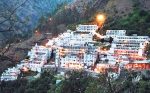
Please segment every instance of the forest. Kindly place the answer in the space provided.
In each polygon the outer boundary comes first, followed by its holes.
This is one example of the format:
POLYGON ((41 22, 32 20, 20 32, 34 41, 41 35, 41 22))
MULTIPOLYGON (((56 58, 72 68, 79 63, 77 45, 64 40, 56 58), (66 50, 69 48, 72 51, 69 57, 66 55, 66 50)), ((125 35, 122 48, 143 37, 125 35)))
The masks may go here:
MULTIPOLYGON (((69 71, 66 73, 67 77, 65 76, 62 78, 60 83, 56 84, 56 80, 60 80, 61 79, 56 77, 56 73, 53 71, 43 72, 40 78, 30 81, 24 78, 16 80, 17 81, 10 81, 6 82, 2 81, 0 87, 0 93, 149 93, 150 91, 150 87, 149 76, 142 75, 142 79, 138 82, 133 82, 133 78, 136 78, 139 74, 143 74, 139 72, 128 71, 124 71, 124 75, 122 74, 117 80, 113 81, 111 81, 111 79, 108 75, 107 77, 107 73, 99 75, 96 77, 91 76, 89 73, 81 70, 82 71, 69 71), (126 78, 125 76, 126 74, 126 78)), ((146 71, 146 73, 150 73, 149 71, 146 71)))

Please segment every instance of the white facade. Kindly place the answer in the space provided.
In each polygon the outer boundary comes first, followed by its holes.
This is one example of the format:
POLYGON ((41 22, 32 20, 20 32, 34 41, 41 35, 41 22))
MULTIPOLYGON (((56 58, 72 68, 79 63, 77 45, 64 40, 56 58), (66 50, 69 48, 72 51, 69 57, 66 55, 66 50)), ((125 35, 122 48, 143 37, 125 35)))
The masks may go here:
POLYGON ((125 36, 126 34, 126 30, 107 30, 106 32, 106 36, 110 37, 114 37, 113 38, 117 36, 125 36))
POLYGON ((98 28, 98 26, 96 25, 78 25, 76 29, 76 31, 83 32, 92 32, 97 30, 98 28))
POLYGON ((50 40, 50 38, 47 44, 46 42, 46 47, 52 47, 54 43, 54 40, 50 40))
MULTIPOLYGON (((5 80, 6 81, 11 80, 15 80, 17 79, 19 74, 20 74, 20 69, 24 67, 28 68, 33 71, 41 72, 41 70, 47 62, 51 55, 52 49, 54 50, 55 56, 55 64, 57 67, 61 67, 75 69, 79 69, 86 68, 92 66, 94 66, 99 53, 99 62, 102 62, 96 65, 95 72, 101 72, 105 71, 105 69, 113 68, 117 73, 118 71, 118 66, 115 64, 118 63, 123 67, 126 63, 127 64, 131 61, 130 59, 136 60, 140 59, 145 60, 146 58, 144 53, 145 49, 146 44, 147 45, 149 38, 148 36, 126 36, 126 30, 107 30, 106 35, 107 36, 102 36, 95 32, 99 29, 97 25, 78 25, 76 29, 76 31, 68 31, 57 36, 59 37, 55 38, 54 38, 48 41, 48 43, 44 46, 39 46, 36 44, 28 53, 29 59, 22 60, 15 68, 10 68, 3 73, 1 77, 1 80, 5 80), (95 34, 101 38, 105 38, 112 37, 113 41, 111 45, 110 50, 101 49, 100 46, 96 45, 96 41, 93 41, 93 35, 95 34)), ((107 45, 106 42, 105 45, 107 45)))
POLYGON ((107 54, 107 56, 105 56, 102 54, 100 54, 100 61, 101 59, 102 63, 105 63, 106 59, 108 62, 105 64, 109 64, 114 65, 116 64, 116 58, 112 55, 107 54))
POLYGON ((20 74, 20 69, 23 69, 24 67, 29 69, 33 71, 41 72, 41 70, 45 63, 47 63, 48 58, 50 58, 51 54, 51 48, 49 48, 42 46, 38 46, 37 44, 31 49, 32 50, 28 52, 29 59, 25 59, 20 62, 21 63, 16 65, 18 66, 12 68, 8 68, 8 70, 7 70, 2 74, 1 79, 2 80, 6 81, 15 80, 17 79, 19 74, 20 74))
POLYGON ((146 44, 149 39, 149 37, 147 36, 135 36, 137 35, 131 36, 125 36, 125 30, 121 30, 121 33, 117 33, 117 31, 115 36, 114 31, 111 32, 111 30, 108 30, 108 32, 106 32, 106 35, 109 35, 113 33, 115 37, 113 37, 113 42, 110 49, 110 53, 114 54, 118 56, 121 55, 125 55, 134 60, 141 60, 139 59, 143 60, 147 58, 143 56, 145 56, 145 54, 144 53, 146 44))
POLYGON ((32 51, 28 52, 28 57, 29 55, 31 60, 32 60, 36 57, 40 57, 41 60, 48 59, 50 57, 51 53, 51 49, 49 49, 44 46, 38 46, 37 44, 30 50, 32 51))
POLYGON ((1 77, 1 81, 5 80, 3 81, 9 81, 16 80, 17 79, 19 74, 20 74, 20 70, 18 68, 12 67, 14 68, 9 68, 6 70, 4 70, 6 71, 2 73, 1 77))
POLYGON ((61 62, 61 67, 65 67, 66 63, 68 64, 70 62, 75 62, 83 64, 87 66, 93 65, 96 60, 97 56, 96 50, 93 46, 93 49, 89 49, 89 51, 87 47, 69 47, 71 48, 67 48, 62 51, 61 49, 58 53, 59 55, 58 54, 59 58, 59 62, 61 62))
POLYGON ((56 52, 56 56, 55 61, 57 66, 60 65, 58 66, 64 67, 68 67, 68 66, 72 68, 72 65, 81 67, 85 65, 88 66, 93 65, 96 59, 97 55, 96 47, 92 44, 89 43, 94 43, 93 39, 92 41, 93 34, 98 28, 98 26, 94 25, 80 25, 77 27, 77 31, 71 32, 67 32, 60 35, 55 40, 55 44, 57 47, 56 52))
POLYGON ((30 57, 27 63, 24 61, 22 61, 26 63, 22 63, 22 66, 26 66, 27 67, 31 70, 34 71, 41 72, 41 68, 42 68, 44 64, 46 64, 48 59, 50 58, 52 49, 50 48, 48 48, 44 46, 38 46, 37 44, 30 50, 32 51, 28 52, 28 56, 30 57))

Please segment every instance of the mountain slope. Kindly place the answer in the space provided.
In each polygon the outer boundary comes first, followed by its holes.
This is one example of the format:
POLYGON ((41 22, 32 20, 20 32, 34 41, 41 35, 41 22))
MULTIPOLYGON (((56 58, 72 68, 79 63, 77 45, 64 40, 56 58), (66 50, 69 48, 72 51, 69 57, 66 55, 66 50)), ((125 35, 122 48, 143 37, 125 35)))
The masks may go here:
POLYGON ((1 0, 0 3, 0 35, 3 37, 0 37, 0 45, 2 44, 1 40, 6 40, 10 38, 10 37, 14 38, 13 36, 17 37, 16 36, 16 34, 20 36, 25 37, 29 36, 28 35, 32 36, 31 35, 33 31, 36 27, 38 25, 39 21, 42 16, 45 17, 52 15, 58 10, 58 8, 65 4, 67 5, 68 4, 74 1, 75 0, 1 0))
MULTIPOLYGON (((90 23, 94 21, 95 19, 96 14, 101 13, 106 15, 107 17, 107 19, 104 26, 104 30, 111 29, 121 29, 134 30, 139 32, 143 32, 142 35, 146 35, 146 30, 150 28, 147 27, 149 26, 147 22, 148 21, 150 8, 150 7, 147 6, 150 4, 150 1, 148 0, 76 0, 75 2, 63 8, 59 9, 59 13, 58 11, 52 18, 54 20, 48 21, 47 21, 39 26, 39 29, 42 31, 47 31, 58 34, 59 33, 63 32, 62 30, 58 29, 57 25, 63 25, 65 29, 68 25, 69 29, 75 29, 75 25, 79 24, 80 23, 90 23), (136 14, 136 11, 140 11, 137 14, 139 17, 143 17, 139 14, 144 12, 148 15, 145 15, 146 18, 143 21, 138 18, 138 22, 137 21, 133 21, 135 22, 135 25, 131 27, 128 27, 133 23, 129 22, 128 23, 126 26, 122 25, 123 21, 120 25, 120 21, 126 18, 126 19, 130 18, 130 15, 134 15, 132 16, 135 17, 134 14, 134 13, 136 14), (143 23, 138 24, 142 21, 143 23), (143 28, 138 28, 136 27, 141 27, 143 28), (147 26, 144 26, 145 25, 147 26)), ((136 19, 137 18, 133 18, 134 19, 136 19)), ((128 19, 127 21, 129 21, 128 19)))

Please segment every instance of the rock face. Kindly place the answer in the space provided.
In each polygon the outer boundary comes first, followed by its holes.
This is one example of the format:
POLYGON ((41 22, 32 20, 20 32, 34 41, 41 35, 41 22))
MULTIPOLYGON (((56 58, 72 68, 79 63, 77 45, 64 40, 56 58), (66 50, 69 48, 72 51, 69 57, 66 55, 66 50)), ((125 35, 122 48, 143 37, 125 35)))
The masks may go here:
POLYGON ((64 4, 68 4, 74 1, 75 0, 0 0, 0 37, 1 35, 0 40, 2 40, 5 38, 3 37, 7 38, 8 34, 7 32, 12 32, 11 35, 13 35, 12 33, 23 34, 30 32, 34 29, 35 29, 38 24, 39 21, 42 16, 47 17, 51 15, 60 7, 64 4), (1 38, 2 36, 3 38, 1 38))

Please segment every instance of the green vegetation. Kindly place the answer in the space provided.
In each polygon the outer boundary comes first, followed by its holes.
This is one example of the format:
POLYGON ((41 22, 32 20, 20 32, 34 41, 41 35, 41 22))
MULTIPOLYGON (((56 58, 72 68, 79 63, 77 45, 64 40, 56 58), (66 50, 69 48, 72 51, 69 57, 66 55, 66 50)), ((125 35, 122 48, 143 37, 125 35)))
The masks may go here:
POLYGON ((104 28, 117 29, 125 29, 127 30, 127 34, 130 35, 135 34, 142 35, 146 35, 150 36, 150 12, 148 11, 146 11, 140 8, 140 2, 137 0, 133 0, 133 11, 129 14, 126 16, 121 17, 116 19, 117 20, 113 20, 113 22, 111 24, 107 23, 110 27, 106 27, 104 28))
POLYGON ((41 77, 37 79, 30 82, 28 80, 24 79, 13 81, 4 82, 4 81, 1 82, 1 86, 0 93, 47 93, 48 90, 52 88, 55 83, 55 79, 52 73, 47 72, 43 72, 45 73, 42 73, 41 77))
MULTIPOLYGON (((76 26, 76 25, 80 24, 84 24, 93 23, 93 22, 98 11, 102 12, 102 11, 107 14, 107 11, 102 10, 98 10, 100 9, 95 7, 94 6, 90 8, 86 7, 84 8, 87 10, 83 11, 78 11, 80 10, 76 7, 70 8, 65 8, 63 5, 60 10, 55 13, 55 15, 51 16, 52 20, 50 21, 46 21, 45 23, 45 19, 40 19, 43 20, 44 20, 44 22, 42 21, 38 28, 41 30, 39 31, 49 31, 53 33, 54 34, 56 34, 64 32, 64 29, 69 28, 67 29, 75 30, 76 26), (60 27, 58 26, 63 24, 64 26, 60 28, 60 27)), ((115 16, 109 16, 106 21, 104 26, 101 32, 104 34, 107 29, 126 29, 128 35, 134 34, 143 35, 149 35, 150 33, 150 15, 149 11, 142 10, 142 8, 140 8, 138 0, 133 0, 133 8, 132 12, 128 14, 125 16, 121 16, 116 18, 115 16)))
POLYGON ((134 72, 129 72, 125 71, 124 73, 126 73, 126 76, 122 76, 118 79, 114 81, 111 81, 111 78, 107 76, 107 72, 106 74, 102 74, 96 77, 90 77, 92 76, 88 73, 84 71, 70 71, 66 73, 65 78, 65 79, 63 78, 61 82, 57 84, 56 85, 56 81, 57 77, 53 77, 56 75, 52 72, 46 72, 42 73, 41 77, 37 79, 30 82, 25 79, 18 80, 14 81, 5 82, 3 81, 1 82, 1 86, 0 93, 149 93, 150 91, 150 79, 143 76, 143 78, 138 82, 132 82, 132 79, 138 75, 140 73, 134 72))

